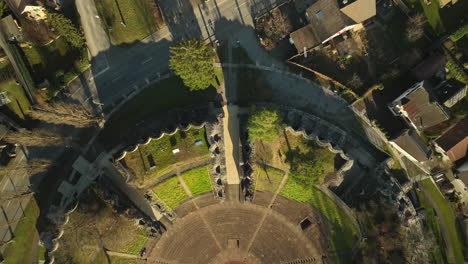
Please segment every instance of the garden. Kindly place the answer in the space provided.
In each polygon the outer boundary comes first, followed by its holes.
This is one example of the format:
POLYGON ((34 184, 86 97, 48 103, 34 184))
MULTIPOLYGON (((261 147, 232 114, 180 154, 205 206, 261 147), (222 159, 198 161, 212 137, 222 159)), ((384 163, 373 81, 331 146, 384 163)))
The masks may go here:
POLYGON ((195 195, 212 191, 211 179, 209 173, 209 166, 201 166, 181 173, 180 177, 174 176, 165 180, 154 187, 151 190, 157 200, 163 203, 167 208, 172 210, 176 208, 180 203, 189 198, 189 193, 195 195), (182 185, 180 178, 181 178, 188 190, 186 191, 182 185))
POLYGON ((252 158, 257 164, 270 164, 275 167, 285 170, 289 170, 293 173, 306 176, 303 180, 315 182, 313 184, 321 184, 327 175, 335 171, 335 154, 331 152, 326 148, 321 147, 312 141, 306 139, 301 135, 295 135, 285 129, 277 135, 275 140, 268 142, 257 140, 253 142, 253 147, 255 152, 252 158))
POLYGON ((0 92, 6 92, 8 97, 12 101, 5 106, 11 111, 18 117, 24 120, 30 109, 30 102, 23 89, 16 81, 13 69, 9 61, 4 62, 0 63, 0 72, 1 76, 0 85, 0 92))
POLYGON ((49 81, 50 85, 48 92, 48 96, 51 97, 58 91, 72 80, 87 68, 90 66, 86 49, 79 49, 74 47, 63 37, 59 37, 50 43, 43 45, 39 44, 23 47, 22 51, 24 52, 35 79, 36 83, 41 83, 46 79, 49 81))
POLYGON ((108 33, 112 43, 115 45, 120 45, 129 44, 143 39, 158 30, 163 24, 162 17, 155 1, 145 0, 140 1, 126 0, 96 0, 95 3, 103 25, 103 27, 108 33))
POLYGON ((205 128, 191 129, 187 131, 179 131, 172 135, 166 135, 157 140, 152 140, 148 145, 140 145, 137 151, 127 154, 122 163, 132 171, 135 176, 135 181, 139 186, 144 187, 150 185, 161 176, 177 168, 209 159, 210 155, 205 136, 205 128))

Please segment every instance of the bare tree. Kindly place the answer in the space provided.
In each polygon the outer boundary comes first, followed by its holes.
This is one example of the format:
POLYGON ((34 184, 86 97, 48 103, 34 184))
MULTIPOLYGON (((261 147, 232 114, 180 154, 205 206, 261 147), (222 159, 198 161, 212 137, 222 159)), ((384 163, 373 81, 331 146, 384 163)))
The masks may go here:
POLYGON ((65 145, 72 142, 72 138, 64 136, 57 132, 50 130, 40 129, 36 129, 31 131, 30 130, 12 131, 8 132, 3 139, 5 141, 14 144, 18 144, 26 146, 56 146, 65 145))
POLYGON ((424 34, 424 24, 427 22, 422 14, 417 14, 411 17, 410 17, 407 23, 406 33, 406 37, 410 42, 414 42, 421 38, 424 34))
POLYGON ((352 87, 353 88, 358 88, 362 86, 363 84, 363 82, 360 77, 357 73, 354 73, 351 79, 349 80, 348 85, 352 87))
POLYGON ((94 124, 99 121, 99 118, 93 116, 80 104, 64 102, 65 101, 58 101, 56 102, 43 104, 34 106, 31 112, 32 118, 40 120, 46 122, 54 124, 65 124, 81 128, 92 126, 94 124))
POLYGON ((289 21, 287 16, 282 14, 280 10, 275 10, 270 14, 265 16, 265 17, 258 21, 258 28, 263 31, 266 38, 262 41, 263 45, 268 49, 272 49, 276 46, 276 42, 281 40, 285 38, 292 30, 292 26, 289 21))

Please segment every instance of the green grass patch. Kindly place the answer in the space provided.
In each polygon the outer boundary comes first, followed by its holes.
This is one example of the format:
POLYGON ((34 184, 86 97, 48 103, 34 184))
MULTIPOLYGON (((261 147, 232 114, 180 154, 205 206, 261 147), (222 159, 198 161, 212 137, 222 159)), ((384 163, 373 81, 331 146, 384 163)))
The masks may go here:
POLYGON ((114 45, 129 44, 145 38, 157 30, 158 28, 152 9, 150 5, 150 1, 144 0, 134 1, 136 0, 95 0, 96 7, 100 16, 104 28, 108 33, 111 40, 114 45))
POLYGON ((191 129, 185 132, 180 130, 173 135, 167 135, 158 140, 153 140, 147 145, 140 145, 137 151, 127 154, 124 160, 125 164, 135 173, 137 183, 143 186, 151 183, 160 176, 180 166, 199 161, 209 157, 209 151, 205 136, 205 128, 191 129), (151 170, 151 159, 156 167, 151 170), (198 141, 202 141, 202 145, 194 145, 198 141), (179 149, 179 153, 173 153, 173 149, 179 149))
POLYGON ((189 197, 181 185, 177 177, 172 177, 155 186, 152 190, 156 195, 158 199, 162 201, 165 205, 171 209, 175 209, 181 202, 189 197))
POLYGON ((46 256, 45 257, 46 251, 46 249, 42 246, 38 246, 38 261, 44 261, 46 256))
POLYGON ((132 259, 120 257, 112 256, 110 258, 112 264, 137 264, 138 259, 132 259))
POLYGON ((128 247, 122 252, 130 254, 138 255, 146 242, 148 240, 148 236, 146 233, 146 231, 140 229, 136 231, 132 241, 128 244, 128 247))
POLYGON ((438 0, 428 0, 432 3, 428 6, 424 1, 426 0, 420 0, 420 3, 423 9, 425 15, 429 24, 436 34, 441 34, 446 31, 445 30, 444 26, 439 13, 439 5, 438 0))
POLYGON ((286 130, 280 132, 277 138, 271 143, 260 142, 259 140, 253 142, 255 151, 253 160, 261 164, 266 163, 278 168, 288 169, 297 175, 304 175, 304 181, 312 181, 319 185, 327 175, 335 171, 335 154, 331 152, 326 148, 318 146, 314 141, 308 140, 300 135, 295 135, 286 130))
POLYGON ((211 181, 209 173, 209 166, 204 166, 196 168, 183 172, 181 176, 191 192, 193 196, 194 195, 211 191, 212 189, 211 181))
POLYGON ((39 216, 40 212, 39 208, 34 198, 32 198, 29 203, 25 209, 24 213, 25 215, 17 225, 14 231, 14 241, 6 246, 6 248, 3 254, 5 264, 19 264, 28 263, 30 260, 33 247, 33 243, 34 235, 36 231, 36 221, 39 216))
POLYGON ((209 88, 205 90, 190 92, 188 88, 184 86, 182 81, 177 77, 173 77, 161 81, 156 84, 145 89, 122 107, 118 112, 114 113, 110 120, 106 124, 105 128, 100 137, 102 143, 106 145, 112 146, 120 141, 121 136, 125 135, 133 128, 135 124, 144 119, 175 108, 183 108, 192 105, 207 103, 215 100, 216 92, 215 88, 209 88))
POLYGON ((293 200, 309 203, 321 212, 330 222, 333 226, 331 237, 331 248, 335 251, 342 251, 351 249, 356 241, 357 234, 357 230, 347 215, 336 205, 334 201, 321 191, 313 186, 306 187, 295 180, 295 174, 290 174, 286 184, 280 192, 281 195, 293 200))
POLYGON ((8 98, 12 101, 5 106, 14 113, 20 118, 24 120, 30 109, 31 105, 29 99, 26 95, 24 90, 20 85, 16 83, 16 80, 12 79, 11 80, 0 83, 0 92, 7 92, 8 98))
POLYGON ((253 169, 254 170, 253 174, 255 186, 255 190, 264 191, 276 192, 286 172, 266 165, 254 164, 253 169))
POLYGON ((27 47, 23 48, 23 51, 33 72, 33 75, 37 82, 41 82, 46 78, 50 83, 50 88, 48 92, 49 96, 51 96, 83 71, 89 66, 89 62, 87 52, 85 49, 81 50, 74 48, 61 37, 60 37, 47 45, 33 45, 31 48, 27 47))
POLYGON ((442 233, 441 228, 434 210, 421 191, 416 192, 422 207, 426 210, 426 216, 424 220, 425 225, 429 230, 433 234, 437 244, 437 246, 432 248, 430 253, 434 263, 442 264, 447 262, 446 254, 445 250, 446 250, 445 244, 442 233))
POLYGON ((443 218, 443 223, 445 223, 449 238, 450 238, 454 253, 456 263, 464 263, 463 249, 463 245, 461 240, 458 234, 459 234, 457 227, 456 217, 453 209, 448 201, 444 197, 430 179, 427 179, 420 182, 422 188, 424 188, 431 196, 439 210, 441 214, 437 216, 443 218))
POLYGON ((214 72, 215 70, 215 77, 212 82, 211 84, 214 88, 219 89, 222 82, 223 82, 224 78, 223 69, 221 68, 215 67, 214 72))

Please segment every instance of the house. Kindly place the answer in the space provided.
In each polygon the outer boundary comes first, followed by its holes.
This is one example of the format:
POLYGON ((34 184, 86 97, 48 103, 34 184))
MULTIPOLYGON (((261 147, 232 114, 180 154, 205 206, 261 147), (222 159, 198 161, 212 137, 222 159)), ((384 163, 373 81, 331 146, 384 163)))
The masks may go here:
POLYGON ((467 90, 468 85, 458 81, 454 79, 450 79, 445 81, 440 84, 433 90, 434 94, 438 101, 446 107, 450 108, 460 101, 466 96, 467 90))
POLYGON ((5 1, 8 5, 10 9, 13 13, 16 18, 20 18, 23 14, 24 13, 27 6, 39 7, 43 8, 44 7, 38 6, 38 4, 37 3, 46 5, 57 10, 60 6, 62 1, 58 0, 44 0, 40 1, 36 0, 5 0, 5 1))
POLYGON ((430 93, 431 86, 428 81, 422 81, 414 85, 394 100, 389 106, 394 115, 400 116, 412 126, 419 131, 421 131, 434 126, 449 119, 449 116, 444 109, 433 97, 430 93))
POLYGON ((32 20, 37 21, 45 20, 47 18, 46 9, 43 7, 39 6, 27 5, 25 7, 21 13, 21 14, 25 15, 28 19, 32 20))
POLYGON ((444 155, 444 158, 448 159, 453 162, 459 161, 466 156, 468 148, 468 117, 465 117, 450 128, 442 135, 435 140, 434 143, 436 151, 444 155))
POLYGON ((440 8, 442 8, 449 4, 454 4, 458 2, 458 0, 438 0, 440 8))
POLYGON ((429 149, 416 132, 415 130, 411 129, 405 129, 402 133, 395 138, 388 142, 396 149, 410 160, 416 163, 428 161, 431 153, 430 149, 429 149))
POLYGON ((306 17, 309 24, 298 30, 290 33, 290 42, 294 44, 299 53, 301 52, 327 42, 335 37, 351 30, 357 30, 362 28, 362 22, 376 15, 376 0, 318 0, 306 9, 306 17))

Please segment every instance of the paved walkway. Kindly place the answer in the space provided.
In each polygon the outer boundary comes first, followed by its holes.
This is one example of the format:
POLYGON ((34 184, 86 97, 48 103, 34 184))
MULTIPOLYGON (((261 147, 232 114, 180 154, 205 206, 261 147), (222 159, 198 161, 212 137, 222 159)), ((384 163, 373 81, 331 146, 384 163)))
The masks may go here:
POLYGON ((239 122, 237 114, 238 107, 234 105, 223 106, 223 110, 225 114, 225 118, 223 118, 223 128, 225 148, 226 157, 226 164, 227 184, 240 184, 239 174, 239 170, 238 166, 239 162, 239 122))

